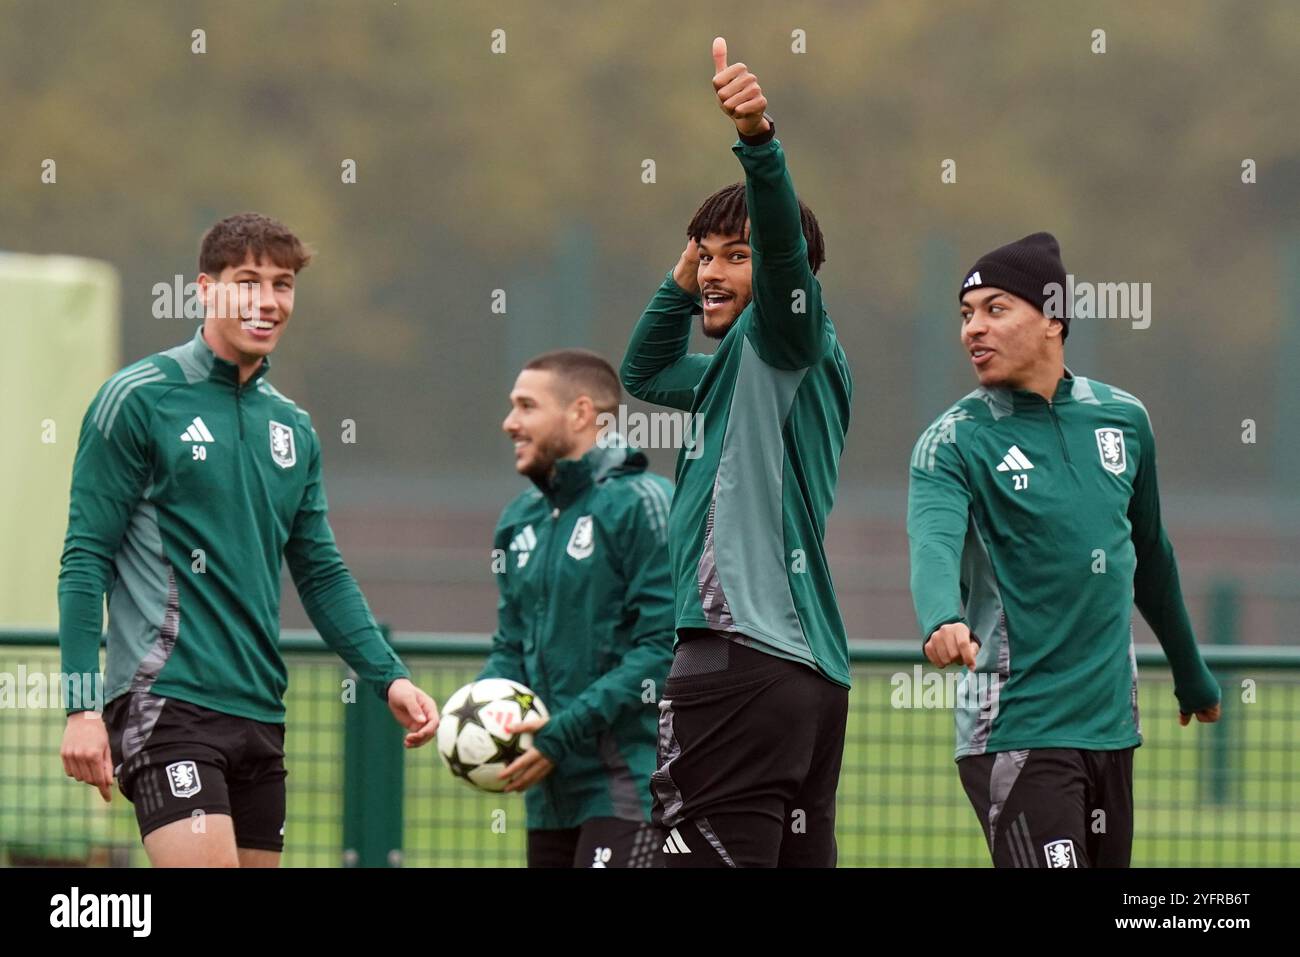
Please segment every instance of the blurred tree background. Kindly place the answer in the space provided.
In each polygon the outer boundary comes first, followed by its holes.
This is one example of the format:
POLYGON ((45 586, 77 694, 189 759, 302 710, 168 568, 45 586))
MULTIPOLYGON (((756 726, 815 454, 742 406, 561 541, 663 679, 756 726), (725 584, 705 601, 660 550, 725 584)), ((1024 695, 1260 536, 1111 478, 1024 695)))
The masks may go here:
MULTIPOLYGON (((437 511, 445 517, 413 579, 451 582, 456 541, 484 587, 492 515, 520 485, 499 426, 516 369, 529 354, 562 344, 595 347, 617 365, 641 308, 682 249, 686 220, 707 193, 740 177, 730 125, 713 102, 709 45, 715 33, 760 77, 798 188, 827 233, 826 300, 853 367, 858 388, 832 536, 850 551, 852 522, 882 524, 896 568, 909 449, 920 429, 974 384, 957 344, 956 290, 964 269, 986 250, 1039 229, 1057 234, 1067 267, 1079 280, 1152 283, 1151 327, 1113 319, 1074 323, 1066 357, 1074 371, 1123 386, 1146 400, 1160 445, 1161 477, 1178 519, 1205 529, 1281 529, 1298 540, 1300 297, 1300 8, 1293 2, 750 2, 730 7, 666 0, 618 3, 284 2, 119 2, 2 0, 0 25, 0 250, 79 254, 111 261, 122 273, 123 363, 190 337, 194 322, 152 318, 153 284, 194 275, 198 236, 218 217, 250 208, 278 216, 316 247, 317 259, 301 277, 295 316, 275 360, 274 382, 314 414, 333 497, 372 529, 382 506, 437 511), (57 185, 39 181, 44 159, 57 160, 57 185), (340 442, 342 420, 356 420, 356 444, 340 442), (507 314, 491 312, 492 290, 506 290, 507 314), (1242 443, 1243 419, 1257 422, 1258 442, 1242 443), (446 511, 472 516, 459 538, 446 511), (940 182, 944 160, 955 160, 957 183, 940 182), (1258 183, 1241 182, 1246 158, 1257 163, 1258 183), (193 30, 205 30, 206 53, 191 53, 193 30), (346 159, 357 162, 356 184, 340 181, 346 159), (493 53, 493 30, 504 31, 505 53, 493 53), (655 182, 642 182, 644 160, 655 161, 655 182), (1094 53, 1094 30, 1105 30, 1105 53, 1094 53)), ((395 545, 369 547, 358 530, 355 546, 375 583, 408 560, 395 545)), ((1295 575, 1294 546, 1272 540, 1271 574, 1295 575)), ((671 475, 674 453, 656 451, 655 468, 671 475)), ((491 603, 468 619, 490 628, 491 603)))

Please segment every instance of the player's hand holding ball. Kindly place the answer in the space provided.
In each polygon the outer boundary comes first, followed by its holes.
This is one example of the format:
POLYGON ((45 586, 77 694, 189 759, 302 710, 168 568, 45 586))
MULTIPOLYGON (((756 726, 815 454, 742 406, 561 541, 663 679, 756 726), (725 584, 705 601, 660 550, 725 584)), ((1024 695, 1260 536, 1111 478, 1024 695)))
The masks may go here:
POLYGON ((712 54, 715 68, 713 83, 721 108, 735 124, 739 134, 746 136, 758 135, 767 131, 769 123, 764 114, 768 105, 755 75, 749 71, 744 63, 727 64, 727 46, 724 38, 718 37, 713 40, 712 54))
POLYGON ((517 682, 502 678, 478 679, 458 690, 445 700, 445 718, 438 730, 438 752, 452 774, 480 790, 492 792, 524 790, 544 778, 555 765, 533 746, 534 733, 548 723, 549 711, 532 690, 517 682))
MULTIPOLYGON (((501 772, 500 777, 509 782, 503 790, 507 791, 523 791, 537 783, 551 773, 555 766, 549 758, 533 746, 501 772)), ((546 715, 511 724, 508 729, 511 733, 522 734, 533 734, 545 726, 549 719, 546 715)))

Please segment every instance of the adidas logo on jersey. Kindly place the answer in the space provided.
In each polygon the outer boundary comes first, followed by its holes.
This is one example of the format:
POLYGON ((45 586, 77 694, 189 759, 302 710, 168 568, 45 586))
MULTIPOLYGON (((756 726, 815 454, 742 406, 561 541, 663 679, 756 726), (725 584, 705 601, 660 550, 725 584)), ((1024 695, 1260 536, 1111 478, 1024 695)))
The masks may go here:
POLYGON ((517 569, 525 566, 532 550, 536 547, 537 541, 536 535, 531 524, 516 535, 509 546, 509 550, 517 554, 517 569))
POLYGON ((1017 446, 1013 445, 1004 456, 1002 461, 995 469, 1000 472, 1018 472, 1033 469, 1034 466, 1017 446))
POLYGON ((180 437, 182 441, 194 443, 213 442, 214 438, 200 417, 196 416, 191 424, 187 429, 180 437))
POLYGON ((674 827, 670 832, 663 846, 663 852, 666 854, 687 854, 692 853, 689 847, 682 838, 677 828, 674 827))

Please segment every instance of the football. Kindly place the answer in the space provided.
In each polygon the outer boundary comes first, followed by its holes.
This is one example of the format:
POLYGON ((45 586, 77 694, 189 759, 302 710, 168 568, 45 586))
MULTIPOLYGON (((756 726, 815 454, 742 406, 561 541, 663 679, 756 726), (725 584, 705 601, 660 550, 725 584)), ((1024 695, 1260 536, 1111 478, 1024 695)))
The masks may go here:
POLYGON ((462 687, 446 700, 437 733, 438 751, 452 774, 483 791, 500 792, 510 783, 497 775, 532 746, 532 733, 512 734, 506 730, 512 723, 550 716, 543 702, 527 687, 511 680, 500 678, 487 678, 462 687))

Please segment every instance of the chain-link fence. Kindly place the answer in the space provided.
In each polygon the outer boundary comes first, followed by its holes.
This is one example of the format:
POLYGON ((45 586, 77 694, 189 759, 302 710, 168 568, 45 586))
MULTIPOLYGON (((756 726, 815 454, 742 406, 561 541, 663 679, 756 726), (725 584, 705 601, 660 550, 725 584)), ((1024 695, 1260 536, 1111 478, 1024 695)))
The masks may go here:
MULTIPOLYGON (((400 731, 376 696, 363 687, 350 695, 347 668, 314 635, 294 633, 281 642, 291 671, 287 705, 288 815, 285 866, 403 863, 408 866, 512 866, 524 863, 525 820, 520 796, 480 794, 450 776, 432 746, 405 752, 400 731)), ((1139 649, 1143 744, 1135 758, 1135 866, 1300 865, 1300 794, 1294 757, 1300 725, 1300 648, 1204 648, 1224 690, 1224 718, 1216 725, 1179 726, 1168 668, 1159 649, 1139 649)), ((976 818, 963 794, 952 758, 953 715, 940 698, 947 679, 920 661, 919 645, 883 643, 853 648, 854 683, 839 796, 838 830, 841 866, 988 866, 988 856, 976 818)), ((0 634, 0 697, 0 861, 10 864, 147 865, 130 806, 118 792, 107 806, 93 789, 64 777, 58 754, 64 721, 63 710, 33 696, 40 677, 58 671, 58 652, 52 634, 0 634)), ((417 683, 440 701, 476 675, 489 645, 481 636, 411 636, 394 640, 417 683)))

